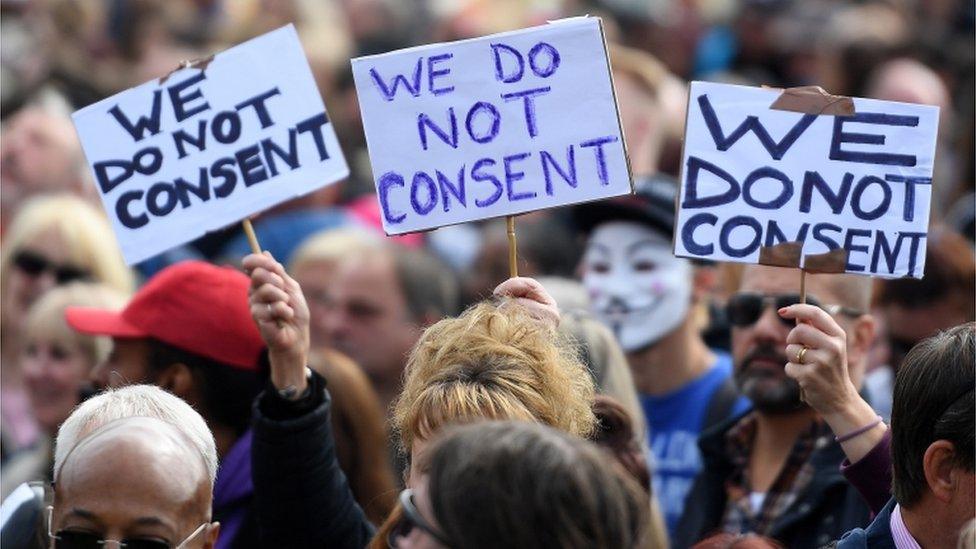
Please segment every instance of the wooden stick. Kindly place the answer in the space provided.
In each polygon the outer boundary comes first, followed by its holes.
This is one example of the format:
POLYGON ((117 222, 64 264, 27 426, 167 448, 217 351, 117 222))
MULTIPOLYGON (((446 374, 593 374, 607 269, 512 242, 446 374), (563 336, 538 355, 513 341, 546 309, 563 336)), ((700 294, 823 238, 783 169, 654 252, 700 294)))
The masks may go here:
POLYGON ((507 216, 507 230, 509 246, 509 253, 510 275, 513 278, 518 276, 517 255, 517 246, 515 230, 515 216, 507 216))
POLYGON ((805 276, 806 278, 806 273, 805 269, 801 268, 800 287, 800 303, 805 305, 807 300, 806 297, 806 283, 805 276))
POLYGON ((242 222, 243 228, 251 248, 253 254, 261 254, 262 252, 250 219, 244 219, 242 222))

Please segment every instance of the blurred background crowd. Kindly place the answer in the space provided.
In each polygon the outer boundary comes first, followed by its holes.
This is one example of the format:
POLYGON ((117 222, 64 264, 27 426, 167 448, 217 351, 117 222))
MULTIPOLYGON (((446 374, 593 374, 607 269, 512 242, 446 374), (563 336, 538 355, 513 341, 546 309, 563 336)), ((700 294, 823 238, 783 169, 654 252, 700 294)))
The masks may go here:
MULTIPOLYGON (((894 369, 911 346, 938 331, 974 319, 974 258, 974 83, 976 2, 959 0, 0 0, 0 243, 0 252, 3 496, 36 471, 50 471, 51 439, 94 378, 101 387, 113 385, 112 373, 99 365, 125 360, 106 338, 82 336, 66 325, 63 312, 68 305, 119 309, 143 282, 166 267, 190 259, 237 266, 249 247, 238 225, 211 234, 131 268, 125 266, 101 206, 70 117, 74 110, 171 71, 183 60, 201 58, 288 23, 294 23, 352 172, 347 180, 266 211, 254 222, 259 239, 301 284, 309 303, 314 367, 329 380, 341 418, 339 458, 355 490, 377 505, 366 512, 378 523, 392 507, 392 475, 353 449, 376 445, 396 454, 384 430, 384 415, 399 394, 405 358, 425 327, 486 297, 509 275, 504 221, 486 221, 384 240, 349 59, 421 44, 480 36, 582 14, 603 17, 622 122, 635 177, 641 183, 675 187, 680 161, 689 80, 705 80, 780 88, 818 84, 834 94, 936 105, 941 108, 926 279, 875 282, 871 307, 879 326, 864 368, 871 403, 886 419, 890 409, 894 369)), ((520 274, 539 278, 564 309, 564 327, 586 342, 591 375, 625 410, 620 417, 610 404, 603 418, 630 417, 637 445, 654 445, 644 435, 652 406, 637 397, 669 391, 642 377, 640 350, 659 341, 599 341, 602 332, 590 330, 593 292, 581 285, 588 227, 575 208, 523 215, 518 222, 520 274)), ((731 351, 726 305, 741 283, 737 266, 694 264, 690 324, 713 352, 731 351)), ((226 390, 220 410, 203 414, 239 435, 246 430, 256 388, 239 386, 240 395, 226 390)), ((653 223, 661 220, 652 192, 640 206, 653 223)), ((678 516, 690 478, 676 498, 678 516)), ((663 510, 671 530, 679 517, 663 510)), ((666 449, 654 448, 652 460, 661 461, 666 449)), ((631 441, 627 436, 617 451, 627 453, 631 441)))

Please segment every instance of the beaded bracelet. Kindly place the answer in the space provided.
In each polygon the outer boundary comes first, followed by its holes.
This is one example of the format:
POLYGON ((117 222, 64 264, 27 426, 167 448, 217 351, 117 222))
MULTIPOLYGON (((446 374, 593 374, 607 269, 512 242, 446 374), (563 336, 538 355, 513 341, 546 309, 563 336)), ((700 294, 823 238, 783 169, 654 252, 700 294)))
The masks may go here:
POLYGON ((839 443, 843 443, 867 432, 883 422, 883 418, 879 415, 875 421, 865 426, 854 431, 841 436, 835 436, 834 440, 839 443))

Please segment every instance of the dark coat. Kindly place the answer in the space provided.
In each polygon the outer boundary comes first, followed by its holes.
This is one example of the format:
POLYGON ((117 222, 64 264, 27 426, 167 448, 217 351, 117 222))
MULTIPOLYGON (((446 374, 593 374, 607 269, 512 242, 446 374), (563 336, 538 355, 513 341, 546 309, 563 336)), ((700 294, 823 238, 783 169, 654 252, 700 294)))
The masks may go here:
MULTIPOLYGON (((870 510, 856 490, 846 481, 839 468, 845 456, 839 444, 832 442, 826 446, 815 449, 809 459, 815 470, 810 482, 792 504, 775 522, 768 536, 791 548, 822 547, 849 530, 867 525, 870 521, 870 510)), ((685 510, 676 532, 674 548, 688 547, 720 529, 727 502, 726 481, 733 472, 733 466, 725 453, 726 434, 743 416, 739 416, 717 425, 703 433, 699 440, 703 462, 703 467, 686 499, 685 510)))
POLYGON ((285 401, 272 390, 267 390, 256 399, 253 416, 252 473, 256 516, 262 539, 276 547, 295 549, 328 547, 358 549, 365 547, 376 532, 355 500, 345 475, 338 464, 330 417, 331 398, 320 375, 312 374, 310 397, 296 403, 285 401))
POLYGON ((847 533, 835 544, 838 549, 858 549, 862 548, 879 549, 896 549, 891 531, 890 524, 891 515, 895 506, 895 500, 891 499, 866 529, 857 528, 847 533))

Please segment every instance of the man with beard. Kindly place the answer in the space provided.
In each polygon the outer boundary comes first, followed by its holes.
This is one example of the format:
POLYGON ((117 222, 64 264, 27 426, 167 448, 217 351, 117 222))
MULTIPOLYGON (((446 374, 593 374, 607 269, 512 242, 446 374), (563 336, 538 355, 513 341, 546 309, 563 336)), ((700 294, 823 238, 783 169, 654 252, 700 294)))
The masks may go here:
POLYGON ((744 269, 739 292, 728 303, 736 384, 752 402, 755 410, 703 433, 700 444, 705 465, 689 495, 675 545, 685 548, 715 530, 737 533, 750 532, 773 538, 789 547, 821 547, 850 529, 868 524, 870 510, 854 488, 847 483, 838 466, 846 456, 825 419, 802 401, 799 384, 785 373, 787 363, 804 364, 816 359, 816 352, 799 343, 798 337, 817 338, 817 332, 833 329, 840 341, 846 340, 846 349, 837 350, 845 360, 852 385, 859 390, 875 330, 874 319, 866 312, 870 304, 871 278, 851 275, 806 275, 807 302, 826 311, 836 323, 817 323, 814 316, 801 317, 785 307, 798 303, 799 272, 795 269, 749 265, 744 269), (797 327, 797 319, 809 326, 797 327))
POLYGON ((578 224, 590 234, 582 265, 583 282, 588 292, 594 314, 613 331, 626 354, 647 422, 652 456, 653 487, 672 537, 683 510, 686 496, 701 468, 701 457, 697 444, 699 435, 704 429, 744 410, 748 403, 739 396, 731 379, 732 361, 728 355, 710 350, 702 339, 693 306, 703 297, 704 289, 690 260, 674 257, 671 251, 676 185, 665 177, 646 177, 636 180, 636 195, 581 206, 574 211, 578 224))

